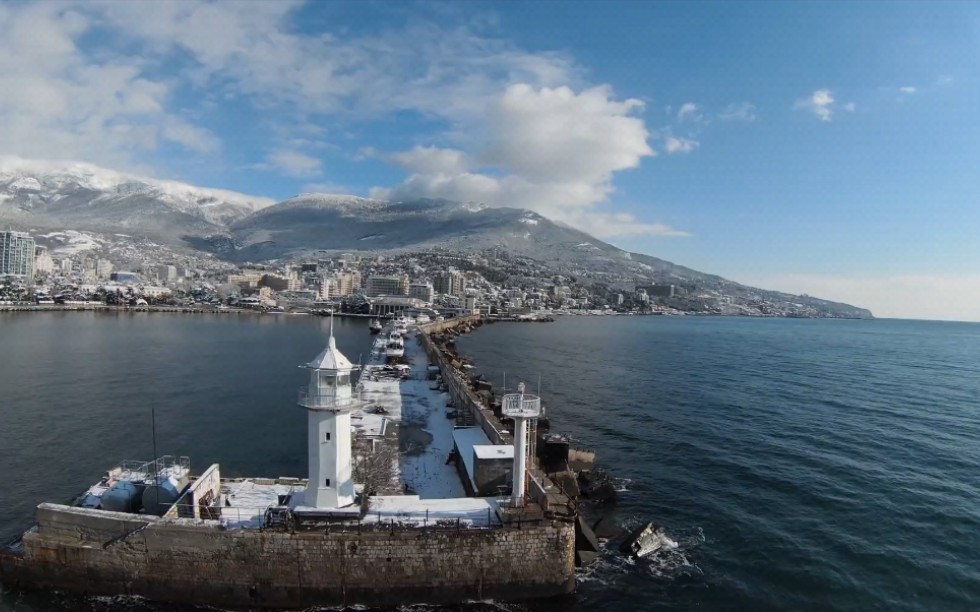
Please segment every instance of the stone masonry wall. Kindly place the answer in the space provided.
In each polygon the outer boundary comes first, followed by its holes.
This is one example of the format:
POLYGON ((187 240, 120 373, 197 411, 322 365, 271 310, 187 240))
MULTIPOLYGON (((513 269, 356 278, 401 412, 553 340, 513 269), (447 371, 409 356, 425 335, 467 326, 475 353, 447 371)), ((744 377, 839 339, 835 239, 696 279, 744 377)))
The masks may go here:
POLYGON ((391 605, 412 602, 446 603, 489 598, 509 599, 553 596, 574 590, 574 523, 554 521, 488 529, 357 527, 315 532, 296 532, 224 529, 219 522, 188 519, 148 519, 140 516, 43 504, 38 509, 38 529, 24 536, 24 559, 0 558, 0 580, 58 588, 89 594, 137 594, 157 601, 252 607, 306 607, 312 605, 391 605))

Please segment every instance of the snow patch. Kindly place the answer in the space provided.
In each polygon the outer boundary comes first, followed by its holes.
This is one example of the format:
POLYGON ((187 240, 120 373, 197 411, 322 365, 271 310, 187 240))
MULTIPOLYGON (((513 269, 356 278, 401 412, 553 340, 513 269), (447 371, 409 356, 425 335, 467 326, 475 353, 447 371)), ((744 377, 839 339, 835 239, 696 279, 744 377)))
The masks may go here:
POLYGON ((39 181, 32 177, 20 177, 8 184, 8 190, 13 191, 41 191, 41 185, 39 181))

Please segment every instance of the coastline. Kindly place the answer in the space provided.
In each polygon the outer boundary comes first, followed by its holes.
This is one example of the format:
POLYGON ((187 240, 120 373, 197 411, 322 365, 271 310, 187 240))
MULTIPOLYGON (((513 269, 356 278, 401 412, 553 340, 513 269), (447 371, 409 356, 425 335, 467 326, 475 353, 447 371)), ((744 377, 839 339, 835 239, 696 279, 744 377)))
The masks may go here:
MULTIPOLYGON (((327 311, 272 311, 229 307, 219 308, 204 308, 177 306, 112 306, 100 303, 53 305, 47 304, 0 304, 0 313, 7 312, 141 312, 179 314, 268 315, 291 315, 324 316, 331 313, 327 311)), ((829 316, 825 317, 769 314, 760 314, 756 315, 702 312, 609 312, 579 311, 549 311, 537 316, 517 315, 492 315, 484 318, 489 321, 510 322, 553 322, 555 317, 584 316, 645 317, 649 316, 666 317, 727 317, 753 319, 767 318, 774 319, 829 319, 852 320, 874 320, 874 317, 855 317, 829 316)), ((377 318, 377 315, 342 312, 333 312, 334 316, 340 317, 368 319, 377 318)))

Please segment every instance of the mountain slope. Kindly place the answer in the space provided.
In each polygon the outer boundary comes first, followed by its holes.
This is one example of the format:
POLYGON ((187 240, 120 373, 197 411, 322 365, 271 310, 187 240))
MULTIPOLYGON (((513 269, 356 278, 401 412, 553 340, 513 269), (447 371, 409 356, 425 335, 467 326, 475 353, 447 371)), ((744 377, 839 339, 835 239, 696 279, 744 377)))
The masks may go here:
POLYGON ((186 234, 199 235, 225 231, 229 224, 272 204, 272 200, 221 190, 200 188, 173 181, 164 181, 132 176, 91 165, 67 162, 40 162, 15 158, 0 158, 0 219, 37 228, 56 229, 78 229, 94 231, 133 231, 164 239, 174 239, 186 234))
POLYGON ((842 316, 871 316, 866 310, 806 297, 755 289, 644 254, 631 253, 530 211, 432 199, 392 202, 341 195, 304 194, 276 204, 269 200, 226 191, 199 188, 180 183, 135 177, 85 164, 37 162, 0 157, 0 226, 60 232, 67 230, 101 233, 96 240, 109 252, 114 242, 124 239, 133 244, 151 245, 164 253, 211 254, 231 262, 260 261, 309 257, 319 251, 403 252, 442 249, 452 252, 473 253, 493 250, 532 259, 553 272, 612 287, 630 287, 654 283, 680 285, 691 302, 712 294, 740 297, 744 303, 772 301, 809 305, 825 312, 842 316))

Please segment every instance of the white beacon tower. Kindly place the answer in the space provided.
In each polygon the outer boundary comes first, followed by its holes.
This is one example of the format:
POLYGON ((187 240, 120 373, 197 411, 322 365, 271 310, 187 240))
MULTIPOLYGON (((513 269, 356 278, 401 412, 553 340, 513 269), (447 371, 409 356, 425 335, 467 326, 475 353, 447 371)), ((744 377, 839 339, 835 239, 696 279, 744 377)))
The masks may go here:
POLYGON ((524 383, 519 383, 518 388, 518 393, 504 395, 502 401, 502 414, 511 418, 515 421, 514 436, 514 460, 512 472, 512 507, 524 507, 525 498, 526 474, 530 451, 534 447, 531 438, 534 434, 536 420, 540 415, 540 397, 524 393, 524 383))
POLYGON ((308 444, 309 480, 302 505, 311 508, 340 508, 354 504, 354 486, 352 478, 351 437, 351 411, 361 403, 354 398, 351 383, 351 373, 358 369, 337 349, 333 333, 333 323, 331 314, 330 333, 327 347, 312 361, 302 366, 310 370, 309 385, 300 389, 298 404, 308 411, 308 444))

